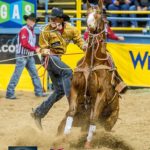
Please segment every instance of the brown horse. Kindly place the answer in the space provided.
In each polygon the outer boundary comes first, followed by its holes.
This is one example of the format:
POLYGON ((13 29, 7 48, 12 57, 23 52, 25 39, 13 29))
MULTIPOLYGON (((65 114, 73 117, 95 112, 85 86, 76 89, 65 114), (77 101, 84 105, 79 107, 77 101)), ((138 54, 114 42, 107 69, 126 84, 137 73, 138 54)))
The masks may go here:
POLYGON ((79 62, 76 69, 75 69, 72 81, 71 90, 69 101, 69 110, 66 115, 66 116, 61 123, 58 128, 58 134, 62 133, 64 130, 64 134, 69 134, 72 126, 80 125, 83 126, 84 124, 89 125, 89 129, 86 143, 84 147, 89 148, 93 137, 93 134, 96 130, 96 124, 103 120, 104 127, 108 132, 112 129, 118 118, 119 108, 119 93, 115 89, 114 72, 110 66, 108 60, 109 57, 106 51, 106 34, 105 30, 107 23, 103 16, 102 5, 103 7, 102 0, 99 0, 98 5, 94 7, 90 7, 88 2, 88 12, 87 23, 89 31, 89 35, 88 46, 84 57, 79 62))

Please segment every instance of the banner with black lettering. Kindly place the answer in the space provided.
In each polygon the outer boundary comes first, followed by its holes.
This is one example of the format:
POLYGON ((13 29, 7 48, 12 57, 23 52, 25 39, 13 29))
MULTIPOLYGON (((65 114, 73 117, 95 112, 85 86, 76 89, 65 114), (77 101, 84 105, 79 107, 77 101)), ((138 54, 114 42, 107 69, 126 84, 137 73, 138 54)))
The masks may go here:
MULTIPOLYGON (((7 35, 2 35, 1 33, 0 38, 0 64, 14 64, 16 62, 15 58, 16 58, 15 54, 16 50, 17 38, 17 33, 16 35, 12 34, 11 36, 11 34, 7 35), (14 60, 9 60, 9 59, 13 59, 14 60), (7 61, 8 60, 10 61, 7 61)), ((39 64, 40 62, 39 58, 37 57, 39 56, 34 56, 35 60, 36 60, 36 64, 39 64)), ((38 40, 38 35, 37 38, 38 40)))

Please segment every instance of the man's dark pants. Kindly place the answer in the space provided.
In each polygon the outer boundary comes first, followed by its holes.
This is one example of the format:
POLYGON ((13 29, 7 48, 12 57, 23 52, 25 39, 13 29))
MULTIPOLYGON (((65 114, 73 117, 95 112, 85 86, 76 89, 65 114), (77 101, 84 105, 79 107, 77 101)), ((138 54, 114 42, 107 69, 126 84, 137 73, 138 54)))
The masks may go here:
POLYGON ((38 117, 43 118, 48 112, 53 105, 53 104, 59 100, 65 95, 68 97, 69 97, 71 84, 72 72, 72 70, 63 62, 62 62, 60 58, 56 56, 51 56, 49 60, 49 62, 47 70, 52 81, 52 83, 54 87, 54 92, 49 96, 47 100, 46 100, 34 110, 35 115, 38 117))

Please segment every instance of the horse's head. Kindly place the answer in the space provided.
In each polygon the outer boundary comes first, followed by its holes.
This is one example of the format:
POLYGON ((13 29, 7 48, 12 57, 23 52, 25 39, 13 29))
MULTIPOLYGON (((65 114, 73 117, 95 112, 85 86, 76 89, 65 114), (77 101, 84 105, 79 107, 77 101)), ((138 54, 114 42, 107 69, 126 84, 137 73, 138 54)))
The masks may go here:
POLYGON ((87 14, 88 12, 87 20, 87 24, 88 28, 91 33, 97 33, 101 31, 104 27, 103 12, 103 5, 102 0, 98 0, 98 5, 92 6, 90 5, 88 1, 87 2, 87 9, 88 7, 87 14))

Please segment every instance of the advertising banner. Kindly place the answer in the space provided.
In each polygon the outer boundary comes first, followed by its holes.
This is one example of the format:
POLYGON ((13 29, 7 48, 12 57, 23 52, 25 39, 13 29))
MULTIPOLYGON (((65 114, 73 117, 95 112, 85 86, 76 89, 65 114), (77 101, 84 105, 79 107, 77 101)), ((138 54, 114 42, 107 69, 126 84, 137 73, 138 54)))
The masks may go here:
MULTIPOLYGON (((150 87, 150 53, 150 45, 140 44, 127 44, 111 43, 107 43, 107 48, 111 55, 117 68, 117 70, 124 81, 128 86, 145 87, 150 87)), ((15 53, 16 35, 1 35, 3 38, 0 39, 0 60, 15 58, 15 53)), ((1 78, 5 80, 2 81, 9 81, 12 73, 13 73, 15 62, 15 60, 11 61, 5 62, 0 63, 1 65, 0 64, 1 69, 6 71, 0 73, 1 78), (8 71, 7 66, 9 66, 9 70, 8 71)), ((83 56, 83 54, 79 54, 81 55, 66 55, 61 58, 65 62, 73 69, 75 68, 77 63, 83 56)), ((69 53, 82 53, 82 52, 76 45, 72 44, 70 44, 67 49, 68 54, 69 53)), ((6 88, 6 87, 8 83, 6 82, 2 82, 4 83, 0 84, 0 88, 6 88)), ((38 56, 35 56, 36 64, 40 64, 40 60, 39 60, 38 56)), ((24 76, 23 74, 23 76, 26 80, 26 75, 24 76)), ((29 87, 31 86, 26 86, 29 87)))
MULTIPOLYGON (((0 89, 5 90, 6 90, 8 84, 15 69, 16 55, 15 57, 16 49, 17 39, 17 35, 12 34, 6 35, 2 35, 1 33, 0 38, 0 71, 0 89)), ((29 71, 28 73, 27 69, 24 69, 16 89, 19 90, 33 90, 34 88, 32 83, 31 78, 29 75, 29 71)), ((37 65, 37 68, 39 68, 39 66, 41 63, 39 58, 38 55, 34 55, 35 61, 37 65)), ((42 75, 44 71, 44 69, 42 66, 40 70, 38 70, 38 73, 41 78, 42 81, 43 79, 42 75)), ((45 84, 44 84, 46 88, 44 89, 47 89, 47 83, 45 79, 45 84)), ((44 75, 47 76, 47 74, 44 75)), ((37 38, 38 40, 38 35, 37 38)))
MULTIPOLYGON (((0 37, 0 61, 11 59, 13 60, 8 61, 0 62, 0 64, 15 64, 15 58, 14 60, 15 56, 15 55, 17 40, 17 33, 16 35, 12 34, 12 35, 11 34, 7 35, 0 35, 1 39, 0 37)), ((37 57, 39 56, 34 56, 36 61, 36 64, 39 64, 40 62, 39 58, 37 57)), ((38 35, 37 38, 38 40, 38 35)))
POLYGON ((0 0, 0 28, 18 28, 25 24, 25 22, 23 18, 23 15, 28 15, 32 12, 36 13, 36 6, 37 8, 36 3, 37 3, 36 0, 0 0))
POLYGON ((124 81, 128 86, 146 87, 150 87, 150 45, 140 44, 128 44, 110 43, 112 44, 108 44, 108 48, 107 48, 111 54, 113 58, 118 71, 120 75, 124 81))

